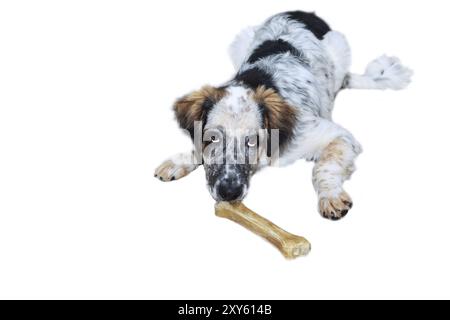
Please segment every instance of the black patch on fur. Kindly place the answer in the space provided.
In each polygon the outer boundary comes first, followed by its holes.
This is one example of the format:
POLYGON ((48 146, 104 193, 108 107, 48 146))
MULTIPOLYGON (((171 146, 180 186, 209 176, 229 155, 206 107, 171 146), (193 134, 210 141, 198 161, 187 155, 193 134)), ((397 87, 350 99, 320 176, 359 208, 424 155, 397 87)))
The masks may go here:
MULTIPOLYGON (((271 134, 270 128, 263 128, 267 130, 266 152, 266 156, 270 158, 272 156, 271 147, 272 149, 271 134)), ((267 110, 265 105, 263 104, 258 104, 258 107, 263 118, 264 120, 267 116, 267 110)), ((281 145, 281 139, 279 139, 279 145, 281 145)))
MULTIPOLYGON (((284 149, 284 145, 285 147, 290 139, 290 138, 288 134, 281 130, 279 130, 278 145, 278 151, 281 153, 284 149)), ((272 137, 270 128, 263 128, 269 130, 267 131, 267 135, 266 148, 267 148, 266 153, 267 157, 271 157, 272 155, 272 137)), ((259 104, 258 106, 260 111, 264 118, 268 117, 267 116, 267 110, 265 105, 263 104, 259 104)))
MULTIPOLYGON (((292 139, 292 135, 293 135, 291 131, 288 132, 284 130, 279 130, 278 133, 278 149, 280 156, 285 150, 285 148, 292 139)), ((272 137, 270 128, 271 124, 269 122, 269 128, 264 127, 264 129, 267 129, 267 135, 266 148, 267 146, 266 155, 269 157, 273 156, 272 155, 272 137)), ((263 117, 263 118, 267 118, 267 107, 263 104, 258 104, 258 107, 263 117)))
POLYGON ((303 60, 305 55, 297 49, 288 42, 281 39, 277 40, 269 40, 264 42, 253 51, 252 55, 248 58, 248 63, 253 63, 268 56, 285 53, 291 53, 292 55, 302 59, 303 60))
POLYGON ((234 80, 239 83, 241 83, 250 88, 256 90, 260 86, 265 86, 266 88, 270 88, 278 92, 278 89, 274 83, 273 79, 270 74, 260 69, 255 67, 239 73, 236 76, 234 80))
POLYGON ((309 13, 301 11, 291 11, 284 14, 287 15, 289 19, 297 21, 304 24, 308 30, 312 32, 319 40, 322 40, 327 33, 331 31, 331 29, 327 23, 313 13, 309 13))
POLYGON ((203 127, 206 125, 207 119, 210 112, 214 106, 215 104, 216 103, 209 98, 206 98, 202 106, 203 111, 202 115, 202 119, 201 119, 203 127))

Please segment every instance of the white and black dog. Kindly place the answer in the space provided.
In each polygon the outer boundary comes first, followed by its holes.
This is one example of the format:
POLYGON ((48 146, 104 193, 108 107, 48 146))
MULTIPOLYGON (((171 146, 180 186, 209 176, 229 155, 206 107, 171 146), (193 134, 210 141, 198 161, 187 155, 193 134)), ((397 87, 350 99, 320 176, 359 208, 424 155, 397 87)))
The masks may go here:
POLYGON ((345 216, 352 205, 352 200, 343 188, 343 184, 355 170, 354 161, 363 149, 350 132, 332 121, 332 113, 335 97, 339 91, 346 88, 363 89, 404 89, 409 83, 413 72, 400 64, 398 58, 382 56, 369 64, 364 74, 360 75, 350 73, 351 51, 344 35, 330 29, 327 23, 313 13, 297 11, 281 13, 271 17, 260 26, 247 28, 238 35, 230 48, 230 54, 237 71, 235 78, 218 87, 206 86, 179 99, 174 106, 177 121, 192 137, 195 147, 193 152, 177 155, 167 160, 156 169, 155 176, 163 181, 172 181, 185 176, 203 164, 205 169, 209 191, 216 201, 237 201, 245 198, 251 176, 260 169, 269 165, 287 165, 301 159, 315 162, 313 173, 313 184, 318 196, 319 212, 326 218, 337 220, 345 216), (274 132, 264 136, 257 134, 262 128, 274 132), (265 143, 266 148, 261 148, 263 138, 265 143), (248 161, 252 154, 255 161, 248 161), (231 161, 240 158, 243 162, 231 161), (200 136, 199 144, 195 136, 200 136))

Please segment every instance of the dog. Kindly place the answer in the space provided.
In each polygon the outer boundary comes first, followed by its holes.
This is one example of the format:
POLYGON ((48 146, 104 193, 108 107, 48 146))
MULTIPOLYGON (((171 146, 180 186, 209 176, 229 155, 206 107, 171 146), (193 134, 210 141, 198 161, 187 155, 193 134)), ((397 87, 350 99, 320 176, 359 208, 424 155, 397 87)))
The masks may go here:
POLYGON ((155 177, 163 181, 172 181, 184 177, 203 164, 210 193, 216 201, 240 201, 246 196, 252 175, 264 167, 273 165, 286 166, 300 159, 314 162, 313 175, 313 185, 318 196, 318 210, 325 219, 338 220, 344 217, 354 204, 342 185, 355 171, 354 161, 362 151, 361 146, 349 131, 332 121, 332 113, 336 96, 342 89, 405 89, 411 80, 412 71, 401 64, 398 58, 382 56, 368 64, 364 74, 350 73, 351 57, 350 47, 343 33, 332 30, 327 23, 314 13, 294 11, 276 14, 259 26, 246 28, 236 37, 230 47, 230 55, 236 70, 236 76, 219 87, 207 86, 179 98, 174 105, 175 115, 180 127, 190 135, 194 143, 194 150, 189 153, 175 155, 161 164, 155 171, 155 177), (260 135, 262 129, 269 133, 260 135), (247 161, 251 155, 255 161, 247 161), (236 157, 244 161, 236 162, 236 157))

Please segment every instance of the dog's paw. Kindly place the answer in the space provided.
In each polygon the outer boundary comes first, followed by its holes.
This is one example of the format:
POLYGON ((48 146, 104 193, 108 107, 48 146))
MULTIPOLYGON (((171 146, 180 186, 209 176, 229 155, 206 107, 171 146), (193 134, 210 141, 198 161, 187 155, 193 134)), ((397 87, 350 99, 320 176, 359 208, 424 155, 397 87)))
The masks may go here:
POLYGON ((155 170, 154 177, 164 182, 177 180, 187 175, 196 169, 197 165, 192 164, 187 161, 187 156, 183 154, 174 157, 170 159, 165 161, 155 170))
POLYGON ((334 220, 339 220, 346 216, 349 210, 352 208, 353 204, 351 198, 345 191, 341 191, 337 196, 328 196, 319 198, 319 211, 322 216, 327 219, 334 220))
POLYGON ((373 78, 378 84, 382 89, 387 89, 400 90, 406 88, 409 84, 413 75, 413 71, 403 65, 397 57, 392 57, 384 55, 369 64, 367 67, 365 74, 373 78))
POLYGON ((165 182, 172 181, 179 179, 187 175, 193 171, 192 166, 190 165, 175 164, 172 160, 167 160, 160 165, 155 171, 154 177, 155 177, 165 182))

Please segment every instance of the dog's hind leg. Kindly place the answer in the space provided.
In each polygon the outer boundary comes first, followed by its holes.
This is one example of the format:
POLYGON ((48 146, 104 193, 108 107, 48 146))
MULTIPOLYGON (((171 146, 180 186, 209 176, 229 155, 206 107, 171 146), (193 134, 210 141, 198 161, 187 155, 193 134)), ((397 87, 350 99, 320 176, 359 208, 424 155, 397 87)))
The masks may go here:
POLYGON ((229 47, 229 54, 233 64, 233 65, 237 71, 245 61, 246 56, 247 57, 250 47, 255 35, 255 31, 256 27, 247 27, 240 32, 235 38, 229 47))
POLYGON ((187 175, 196 169, 200 165, 195 162, 194 152, 188 153, 181 153, 174 156, 168 159, 161 164, 155 171, 154 176, 162 181, 170 181, 177 180, 187 175))
POLYGON ((343 84, 346 77, 349 72, 351 64, 351 49, 349 44, 346 38, 342 33, 335 31, 329 31, 324 37, 322 44, 326 50, 333 64, 334 68, 334 75, 335 83, 334 90, 336 94, 341 88, 343 84))
POLYGON ((399 59, 395 57, 391 57, 384 55, 372 61, 367 67, 364 74, 362 75, 351 73, 347 75, 342 88, 357 89, 375 89, 382 90, 387 89, 400 90, 406 88, 411 81, 411 78, 413 74, 412 70, 402 65, 399 59))

